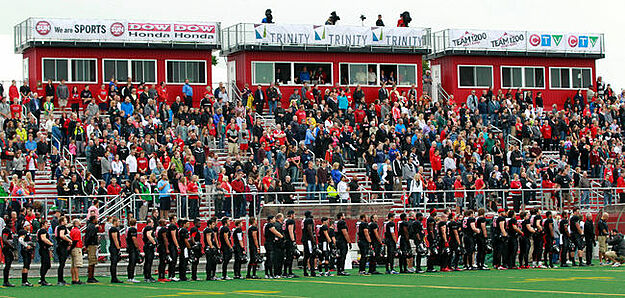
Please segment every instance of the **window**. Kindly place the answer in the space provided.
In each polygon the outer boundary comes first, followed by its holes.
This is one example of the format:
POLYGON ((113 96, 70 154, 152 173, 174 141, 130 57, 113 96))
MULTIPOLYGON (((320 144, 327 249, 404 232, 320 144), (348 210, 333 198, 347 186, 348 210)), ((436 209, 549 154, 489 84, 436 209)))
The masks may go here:
POLYGON ((294 63, 294 82, 297 84, 302 84, 306 83, 313 84, 317 84, 321 85, 332 84, 332 77, 331 73, 332 63, 294 63))
POLYGON ((408 86, 409 85, 417 84, 416 65, 398 65, 398 85, 404 85, 408 86))
POLYGON ((29 58, 27 57, 23 59, 23 76, 22 76, 24 80, 28 80, 29 78, 29 58))
POLYGON ((591 69, 572 68, 572 77, 571 75, 573 88, 586 88, 591 85, 591 69))
POLYGON ((116 79, 120 81, 125 81, 129 77, 128 64, 128 60, 103 60, 103 66, 104 76, 103 81, 105 81, 112 78, 116 79))
POLYGON ((459 86, 462 87, 483 87, 487 88, 492 86, 492 66, 458 66, 459 86))
POLYGON ((556 89, 576 89, 585 88, 591 85, 592 79, 592 70, 589 68, 550 68, 550 87, 556 89))
POLYGON ((53 59, 43 58, 43 79, 46 80, 50 79, 56 82, 63 80, 69 80, 68 71, 69 59, 53 59))
POLYGON ((254 73, 253 83, 254 85, 261 84, 269 84, 274 82, 274 63, 268 62, 253 62, 253 75, 254 73))
POLYGON ((276 63, 274 64, 275 72, 275 82, 285 85, 288 84, 292 84, 291 73, 292 69, 291 68, 291 63, 276 63))
POLYGON ((345 63, 340 65, 340 81, 341 85, 358 85, 356 84, 374 86, 378 84, 378 74, 377 70, 379 65, 373 64, 351 64, 345 63))
POLYGON ((545 86, 544 73, 544 68, 540 67, 525 67, 524 70, 525 80, 524 78, 525 83, 525 87, 530 88, 544 88, 545 86))
POLYGON ((502 87, 507 88, 515 87, 516 88, 522 87, 522 74, 523 72, 522 67, 502 67, 502 87))
POLYGON ((92 59, 85 60, 79 59, 71 59, 71 82, 96 82, 96 60, 92 59))
POLYGON ((380 84, 385 81, 390 87, 390 85, 397 84, 397 65, 380 65, 380 72, 379 76, 380 84))
POLYGON ((501 67, 502 85, 503 88, 519 88, 523 87, 530 88, 544 88, 544 69, 540 67, 506 67, 501 67))
POLYGON ((191 84, 206 84, 206 61, 166 61, 167 77, 167 83, 184 83, 187 78, 191 84))
POLYGON ((147 60, 132 60, 131 63, 131 69, 132 77, 133 81, 138 82, 152 83, 156 83, 156 62, 147 60))

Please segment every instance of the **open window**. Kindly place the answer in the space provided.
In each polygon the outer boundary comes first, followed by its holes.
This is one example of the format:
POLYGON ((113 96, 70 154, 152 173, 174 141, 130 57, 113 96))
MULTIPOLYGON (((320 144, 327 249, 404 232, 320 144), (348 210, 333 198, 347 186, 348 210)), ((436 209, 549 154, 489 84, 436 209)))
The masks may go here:
POLYGON ((323 85, 332 85, 332 77, 331 73, 332 65, 331 63, 294 63, 294 82, 297 84, 303 84, 305 83, 323 85))

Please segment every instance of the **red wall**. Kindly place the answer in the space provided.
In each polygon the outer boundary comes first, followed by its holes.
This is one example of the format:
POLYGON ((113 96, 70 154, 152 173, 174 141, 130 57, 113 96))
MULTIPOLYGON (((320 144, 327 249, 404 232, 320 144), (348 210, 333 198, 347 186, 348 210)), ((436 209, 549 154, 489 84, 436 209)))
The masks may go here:
MULTIPOLYGON (((418 95, 420 96, 422 92, 422 56, 414 54, 384 54, 362 53, 330 53, 308 52, 257 52, 243 51, 232 54, 228 56, 228 61, 235 61, 236 65, 236 83, 239 88, 243 88, 246 83, 254 90, 252 82, 252 61, 273 61, 296 62, 321 62, 332 63, 333 67, 332 79, 333 83, 340 82, 339 77, 339 63, 369 63, 374 64, 378 63, 387 64, 417 64, 417 78, 418 95)), ((282 103, 284 105, 288 104, 288 97, 293 93, 293 89, 299 88, 303 85, 291 86, 284 85, 279 88, 283 94, 282 103)), ((371 102, 377 99, 378 91, 380 87, 363 87, 367 102, 371 102)), ((330 86, 318 86, 322 92, 330 86)), ((397 88, 401 92, 410 88, 397 88)), ((353 91, 355 86, 349 87, 353 91)))
MULTIPOLYGON (((161 81, 166 81, 165 64, 165 60, 202 60, 206 61, 206 70, 207 84, 197 85, 191 85, 194 91, 194 105, 197 106, 205 90, 205 86, 212 84, 212 52, 203 50, 128 49, 94 48, 69 48, 38 47, 27 49, 23 54, 23 58, 29 58, 29 82, 31 89, 35 88, 37 81, 41 81, 46 85, 46 79, 42 77, 42 58, 88 58, 97 59, 97 64, 96 79, 99 83, 90 85, 90 90, 95 93, 100 89, 100 84, 109 82, 110 78, 103 78, 103 59, 135 59, 156 60, 156 72, 157 86, 161 81)), ((173 102, 177 96, 182 96, 182 84, 172 84, 167 84, 169 102, 173 102)), ((82 83, 77 84, 67 83, 70 90, 75 84, 81 91, 84 86, 82 83)), ((116 78, 121 85, 125 84, 127 78, 116 78)))
POLYGON ((539 91, 543 93, 544 105, 545 109, 550 109, 551 105, 555 104, 562 106, 567 97, 573 97, 578 89, 554 90, 550 88, 550 67, 583 67, 592 69, 592 81, 594 85, 596 76, 595 59, 571 58, 520 57, 469 56, 445 56, 431 60, 431 65, 441 65, 441 85, 450 95, 453 94, 457 103, 464 103, 471 90, 476 90, 478 97, 484 88, 462 88, 458 87, 458 65, 480 65, 493 66, 493 89, 496 95, 497 90, 502 89, 501 74, 501 66, 536 66, 545 68, 545 89, 523 89, 526 90, 531 90, 534 95, 539 91))

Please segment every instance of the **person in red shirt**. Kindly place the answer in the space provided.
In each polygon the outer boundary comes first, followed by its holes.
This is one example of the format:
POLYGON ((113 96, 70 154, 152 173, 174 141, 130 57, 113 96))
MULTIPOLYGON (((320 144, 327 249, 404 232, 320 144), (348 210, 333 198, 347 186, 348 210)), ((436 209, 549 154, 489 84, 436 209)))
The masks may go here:
POLYGON ((13 80, 11 85, 9 88, 9 100, 14 101, 12 100, 19 99, 19 97, 20 97, 18 89, 16 85, 16 81, 14 80, 13 80))
POLYGON ((158 102, 160 103, 167 102, 168 98, 168 94, 167 89, 165 82, 161 82, 161 83, 157 91, 158 97, 158 102))
POLYGON ((544 204, 545 202, 545 209, 548 210, 553 210, 555 203, 556 198, 554 197, 555 191, 554 189, 556 185, 551 181, 549 180, 549 176, 547 173, 543 173, 541 187, 543 188, 543 192, 545 195, 544 204))
POLYGON ((286 135, 282 129, 280 124, 278 124, 273 132, 273 137, 276 141, 278 146, 281 146, 285 144, 286 140, 286 135))
POLYGON ((105 85, 103 84, 102 84, 100 89, 96 95, 97 99, 97 101, 100 111, 104 112, 108 110, 108 91, 105 85))
POLYGON ((441 158, 439 153, 438 149, 435 149, 434 153, 431 157, 431 166, 433 173, 433 177, 436 177, 440 175, 440 172, 442 168, 441 158))
POLYGON ((10 110, 11 118, 14 119, 21 119, 22 113, 22 105, 19 104, 19 99, 15 98, 13 104, 10 105, 10 110))
POLYGON ((77 87, 75 85, 71 90, 69 101, 69 103, 71 107, 72 112, 78 113, 79 111, 81 101, 80 92, 79 92, 77 87))
POLYGON ((454 193, 454 197, 456 201, 456 208, 457 212, 460 212, 462 207, 464 204, 464 200, 465 194, 464 189, 465 191, 465 187, 462 183, 460 175, 457 175, 454 184, 454 188, 455 192, 454 193))
POLYGON ((510 188, 512 189, 511 194, 513 202, 513 207, 515 212, 519 212, 520 211, 521 199, 521 187, 522 187, 521 183, 519 179, 519 175, 515 173, 510 183, 510 188))
POLYGON ((189 194, 188 198, 189 206, 189 218, 194 219, 199 218, 199 178, 197 175, 193 175, 187 185, 187 193, 189 194))
POLYGON ((79 270, 82 266, 83 255, 82 254, 83 245, 81 232, 80 229, 80 219, 75 219, 71 222, 73 223, 73 227, 70 232, 70 238, 72 241, 71 249, 72 263, 71 272, 72 280, 72 284, 83 284, 79 279, 79 270))
POLYGON ((543 121, 543 123, 540 129, 543 139, 544 148, 548 149, 551 148, 551 137, 552 131, 551 127, 548 122, 549 121, 543 121))
POLYGON ((297 112, 296 111, 297 120, 299 124, 303 124, 305 122, 306 118, 306 113, 303 106, 304 105, 300 105, 300 106, 297 112))
POLYGON ((485 189, 486 185, 484 181, 484 175, 480 173, 477 178, 475 182, 474 187, 476 191, 476 195, 475 197, 478 208, 480 208, 484 207, 484 193, 483 189, 485 189))
POLYGON ((107 188, 107 194, 110 195, 118 195, 121 191, 121 187, 118 183, 117 185, 117 179, 115 178, 111 178, 111 183, 107 188))
POLYGON ((149 164, 148 160, 145 156, 145 151, 141 151, 138 158, 137 159, 137 168, 138 172, 142 174, 146 174, 148 169, 149 164))

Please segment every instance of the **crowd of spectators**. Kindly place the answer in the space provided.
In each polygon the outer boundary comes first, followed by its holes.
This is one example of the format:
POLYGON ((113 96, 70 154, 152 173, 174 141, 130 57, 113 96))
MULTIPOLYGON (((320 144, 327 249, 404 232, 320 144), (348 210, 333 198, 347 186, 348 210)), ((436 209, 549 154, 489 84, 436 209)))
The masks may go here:
MULTIPOLYGON (((192 219, 199 215, 201 193, 208 194, 220 215, 240 216, 264 202, 294 203, 296 190, 307 191, 306 199, 360 202, 363 189, 407 192, 409 205, 416 207, 425 202, 455 202, 459 205, 494 208, 510 195, 517 209, 535 197, 537 188, 553 189, 590 186, 592 178, 605 187, 624 187, 621 128, 625 123, 625 95, 616 93, 599 78, 595 85, 575 93, 560 106, 544 107, 541 91, 503 89, 474 90, 466 99, 430 100, 431 80, 428 74, 423 81, 428 87, 422 96, 415 87, 401 91, 394 85, 381 85, 375 99, 368 99, 360 86, 322 88, 306 84, 289 94, 283 94, 278 84, 241 89, 231 97, 222 83, 214 91, 208 85, 202 95, 194 94, 188 83, 171 104, 167 85, 121 83, 113 78, 96 90, 48 82, 31 89, 26 82, 18 88, 14 81, 0 104, 0 144, 4 193, 9 197, 0 207, 0 213, 10 208, 11 204, 32 204, 25 197, 35 194, 34 177, 49 159, 59 198, 56 204, 59 209, 85 212, 90 205, 89 196, 139 195, 145 202, 136 207, 159 208, 165 215, 174 204, 183 204, 192 219), (275 118, 275 125, 263 125, 255 111, 266 111, 267 107, 275 118), (366 169, 366 178, 345 174, 346 164, 366 169), (559 158, 550 159, 543 151, 556 151, 559 158), (222 162, 216 149, 227 152, 222 162), (506 194, 492 190, 519 189, 506 194), (83 157, 86 161, 83 169, 76 161, 83 157), (241 195, 245 193, 273 193, 269 195, 241 195)), ((588 205, 589 192, 545 191, 548 207, 579 200, 588 205)), ((604 203, 613 203, 612 193, 605 192, 604 203)))

